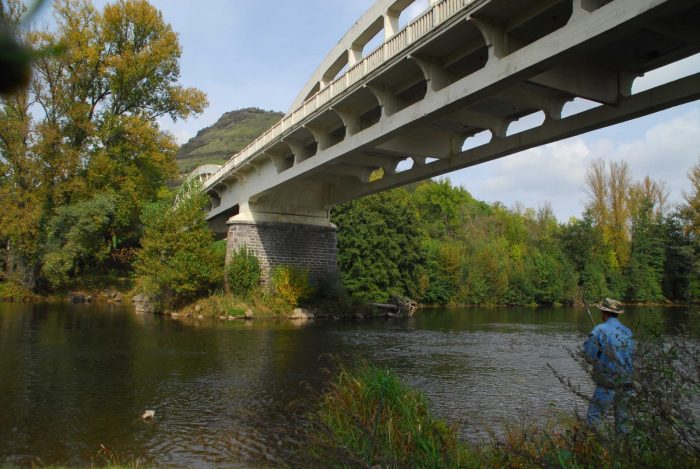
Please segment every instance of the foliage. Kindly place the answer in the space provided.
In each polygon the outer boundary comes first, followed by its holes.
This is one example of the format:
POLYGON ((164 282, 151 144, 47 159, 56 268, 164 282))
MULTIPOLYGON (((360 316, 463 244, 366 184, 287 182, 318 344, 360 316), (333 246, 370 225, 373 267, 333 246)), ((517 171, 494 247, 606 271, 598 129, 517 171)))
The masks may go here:
POLYGON ((226 268, 227 281, 229 290, 235 295, 246 296, 256 287, 260 284, 261 274, 261 268, 260 263, 254 251, 244 247, 232 253, 226 268))
POLYGON ((223 252, 216 243, 204 217, 204 208, 209 202, 207 195, 201 191, 201 183, 195 180, 182 186, 175 206, 162 202, 152 204, 146 207, 143 214, 144 234, 141 240, 142 248, 138 251, 135 266, 139 287, 144 291, 158 295, 166 308, 177 306, 209 293, 223 285, 224 260, 223 252))
POLYGON ((315 463, 321 467, 374 467, 397 468, 401 467, 432 468, 464 467, 469 453, 458 441, 456 430, 430 414, 425 396, 405 386, 393 372, 383 370, 363 364, 356 372, 342 369, 323 394, 319 408, 312 416, 312 426, 310 430, 311 450, 315 463))
POLYGON ((489 205, 475 200, 463 187, 453 187, 448 180, 422 182, 412 187, 385 192, 336 207, 332 218, 338 226, 338 260, 343 284, 351 295, 363 301, 386 301, 391 294, 401 294, 429 304, 547 304, 570 303, 577 299, 577 286, 581 286, 590 302, 605 297, 621 298, 631 302, 659 302, 668 299, 688 301, 700 294, 700 243, 692 228, 693 211, 691 203, 672 215, 667 214, 667 192, 664 184, 647 177, 640 182, 633 182, 624 163, 613 163, 607 166, 598 160, 590 166, 588 181, 591 199, 582 217, 559 223, 547 204, 538 210, 516 207, 509 209, 497 203, 489 205))
POLYGON ((116 206, 113 194, 99 194, 91 199, 60 207, 56 211, 54 216, 48 221, 47 232, 46 252, 43 257, 42 276, 55 288, 65 286, 71 277, 83 269, 88 269, 104 261, 113 249, 117 248, 117 237, 113 235, 116 206))
MULTIPOLYGON (((115 210, 95 238, 99 240, 115 236, 125 246, 135 246, 140 235, 139 218, 144 205, 155 200, 166 181, 176 173, 174 155, 176 147, 173 137, 159 130, 158 119, 166 115, 173 119, 184 118, 202 111, 206 102, 203 92, 178 84, 180 48, 177 37, 158 11, 145 0, 120 0, 99 10, 86 1, 61 0, 54 3, 55 21, 53 28, 44 30, 12 29, 17 41, 35 50, 48 50, 61 43, 61 53, 37 55, 32 66, 32 81, 26 90, 0 98, 0 198, 4 203, 0 215, 0 240, 10 253, 13 277, 34 289, 41 273, 48 274, 53 285, 65 283, 85 257, 85 253, 59 252, 46 244, 76 246, 50 235, 51 221, 66 215, 60 209, 89 201, 98 194, 112 194, 115 210), (41 269, 46 254, 49 265, 41 269), (39 107, 42 112, 29 112, 39 107)), ((7 0, 8 11, 21 10, 21 0, 7 0)))
POLYGON ((6 282, 0 282, 0 302, 29 302, 36 301, 38 298, 33 292, 19 283, 18 283, 11 280, 6 282))
MULTIPOLYGON (((638 325, 640 346, 634 378, 635 393, 628 404, 631 426, 630 434, 616 434, 609 422, 593 429, 577 415, 549 414, 544 424, 536 424, 526 419, 508 424, 502 436, 493 435, 491 441, 475 449, 459 442, 454 428, 431 416, 424 395, 401 384, 394 373, 363 364, 352 372, 343 367, 322 394, 318 409, 310 415, 311 424, 308 431, 312 464, 327 467, 594 467, 616 469, 643 467, 678 468, 697 467, 700 462, 700 434, 692 410, 693 400, 697 398, 700 356, 698 344, 680 335, 671 341, 658 335, 660 317, 644 316, 645 324, 638 325)), ((578 396, 583 397, 578 388, 555 372, 562 383, 578 396)), ((588 366, 581 357, 581 366, 588 366)))
POLYGON ((416 222, 417 212, 409 193, 402 188, 370 196, 334 207, 331 218, 338 226, 338 263, 343 283, 351 295, 367 301, 387 301, 391 295, 415 297, 421 296, 420 285, 424 255, 421 242, 422 230, 416 222))
POLYGON ((630 260, 627 269, 627 276, 629 285, 626 297, 645 302, 664 300, 662 284, 664 269, 666 238, 663 225, 660 220, 655 220, 652 211, 652 200, 646 199, 641 202, 634 215, 632 232, 630 260))
POLYGON ((314 293, 314 289, 310 284, 309 279, 308 270, 294 266, 286 265, 281 265, 273 268, 270 274, 270 280, 273 291, 291 307, 297 307, 299 302, 308 299, 314 293))

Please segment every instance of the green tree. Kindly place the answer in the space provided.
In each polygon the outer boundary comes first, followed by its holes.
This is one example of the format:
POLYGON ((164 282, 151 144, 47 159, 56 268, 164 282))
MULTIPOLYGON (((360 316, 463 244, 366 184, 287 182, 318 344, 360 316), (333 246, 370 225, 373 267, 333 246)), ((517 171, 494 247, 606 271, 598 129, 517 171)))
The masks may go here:
POLYGON ((135 264, 138 285, 141 290, 158 295, 164 307, 175 307, 207 294, 222 286, 224 270, 224 255, 214 242, 214 236, 204 217, 204 209, 209 204, 208 196, 202 192, 200 183, 193 181, 183 185, 178 196, 178 202, 175 206, 165 202, 156 202, 145 207, 143 214, 144 234, 141 241, 142 248, 137 252, 135 264))
POLYGON ((421 298, 420 283, 425 255, 421 244, 422 232, 417 221, 417 211, 409 193, 401 188, 370 196, 335 207, 332 213, 332 219, 338 226, 338 262, 341 279, 350 293, 359 298, 370 301, 387 301, 392 294, 408 295, 413 298, 421 298))
POLYGON ((89 270, 97 264, 104 262, 113 248, 114 241, 109 228, 113 226, 116 206, 113 194, 99 194, 91 199, 60 207, 55 211, 55 215, 50 219, 47 228, 47 241, 43 258, 42 275, 53 287, 61 287, 67 284, 73 274, 85 269, 89 270))
POLYGON ((659 301, 664 299, 662 287, 665 257, 665 233, 664 228, 653 212, 653 201, 648 198, 638 204, 633 217, 630 261, 627 270, 628 288, 626 298, 633 301, 659 301))

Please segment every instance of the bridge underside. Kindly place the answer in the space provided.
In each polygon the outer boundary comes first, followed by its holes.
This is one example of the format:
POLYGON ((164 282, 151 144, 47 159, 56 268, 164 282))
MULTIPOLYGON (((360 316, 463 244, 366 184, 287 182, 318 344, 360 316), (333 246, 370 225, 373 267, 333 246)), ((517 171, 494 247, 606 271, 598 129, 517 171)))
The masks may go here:
MULTIPOLYGON (((464 6, 446 19, 437 16, 397 53, 387 41, 379 50, 383 61, 374 63, 375 51, 314 95, 267 134, 208 178, 204 184, 214 200, 208 217, 213 225, 283 223, 331 228, 328 213, 335 204, 446 173, 624 121, 700 98, 700 75, 695 75, 633 95, 633 80, 647 72, 700 52, 699 2, 695 0, 501 0, 463 1, 464 6), (563 118, 564 105, 578 97, 596 103, 597 107, 563 118), (510 125, 525 117, 540 113, 542 124, 514 134, 510 125), (469 149, 469 138, 484 132, 490 135, 487 143, 469 149)), ((434 5, 435 16, 441 13, 437 8, 460 0, 445 0, 434 5)))

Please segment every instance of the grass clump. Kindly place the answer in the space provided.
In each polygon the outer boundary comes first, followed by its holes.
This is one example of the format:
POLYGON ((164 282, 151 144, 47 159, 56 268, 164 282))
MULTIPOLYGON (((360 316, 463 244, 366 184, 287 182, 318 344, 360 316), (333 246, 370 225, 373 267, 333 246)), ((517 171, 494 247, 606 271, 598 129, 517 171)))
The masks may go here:
POLYGON ((311 454, 315 464, 326 467, 441 468, 466 467, 471 459, 467 448, 459 443, 456 430, 445 422, 435 418, 430 414, 425 396, 421 393, 405 386, 393 372, 363 364, 356 372, 342 369, 323 394, 319 409, 312 415, 311 436, 311 454))

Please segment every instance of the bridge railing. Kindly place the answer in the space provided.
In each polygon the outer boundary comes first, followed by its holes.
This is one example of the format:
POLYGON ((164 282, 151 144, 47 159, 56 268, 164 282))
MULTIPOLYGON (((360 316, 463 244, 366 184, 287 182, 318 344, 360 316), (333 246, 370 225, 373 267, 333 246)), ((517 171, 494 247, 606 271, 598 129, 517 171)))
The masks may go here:
MULTIPOLYGON (((278 122, 235 155, 207 180, 213 183, 253 156, 289 129, 303 121, 321 107, 331 101, 353 85, 359 82, 370 73, 415 42, 477 0, 442 0, 403 28, 400 32, 387 40, 376 49, 324 88, 308 99, 298 108, 278 122)), ((205 188, 210 188, 208 183, 205 188)))

